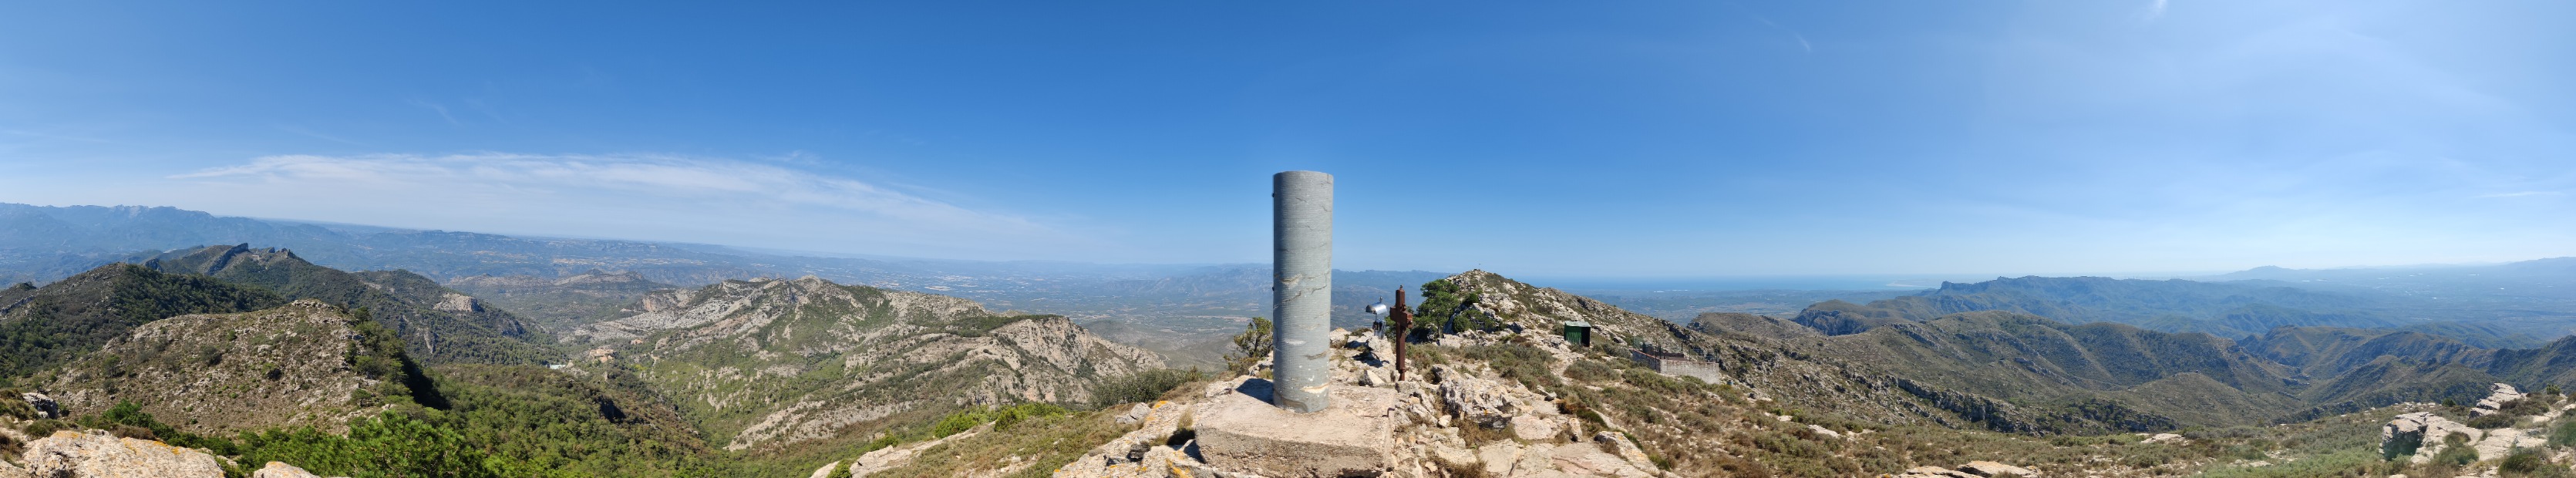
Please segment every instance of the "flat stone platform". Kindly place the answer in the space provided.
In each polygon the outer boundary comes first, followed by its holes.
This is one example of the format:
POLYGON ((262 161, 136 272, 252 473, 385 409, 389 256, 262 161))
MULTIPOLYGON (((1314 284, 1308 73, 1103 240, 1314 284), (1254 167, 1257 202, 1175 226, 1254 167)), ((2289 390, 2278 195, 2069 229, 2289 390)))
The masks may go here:
POLYGON ((1210 465, 1278 478, 1372 476, 1393 470, 1393 432, 1403 420, 1394 410, 1401 401, 1396 390, 1370 387, 1333 386, 1329 390, 1331 404, 1326 410, 1298 415, 1269 404, 1271 381, 1253 379, 1225 394, 1198 405, 1192 416, 1199 452, 1210 465))

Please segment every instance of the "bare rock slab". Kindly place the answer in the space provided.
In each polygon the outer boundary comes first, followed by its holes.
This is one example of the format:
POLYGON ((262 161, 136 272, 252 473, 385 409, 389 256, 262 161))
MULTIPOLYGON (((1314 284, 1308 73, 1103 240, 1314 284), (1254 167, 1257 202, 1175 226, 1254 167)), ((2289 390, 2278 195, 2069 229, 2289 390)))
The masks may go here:
POLYGON ((286 463, 275 461, 266 462, 264 467, 251 474, 250 478, 322 478, 317 475, 301 468, 286 463))
POLYGON ((66 431, 60 431, 49 437, 35 441, 28 446, 24 455, 34 475, 44 477, 125 477, 222 478, 223 472, 214 456, 193 450, 171 446, 161 442, 66 431))
POLYGON ((1201 454, 1209 465, 1271 477, 1332 477, 1381 474, 1393 468, 1394 431, 1402 420, 1394 411, 1400 400, 1395 389, 1361 387, 1332 387, 1330 407, 1319 412, 1299 414, 1280 409, 1267 402, 1269 382, 1257 379, 1198 406, 1193 416, 1195 436, 1201 454))

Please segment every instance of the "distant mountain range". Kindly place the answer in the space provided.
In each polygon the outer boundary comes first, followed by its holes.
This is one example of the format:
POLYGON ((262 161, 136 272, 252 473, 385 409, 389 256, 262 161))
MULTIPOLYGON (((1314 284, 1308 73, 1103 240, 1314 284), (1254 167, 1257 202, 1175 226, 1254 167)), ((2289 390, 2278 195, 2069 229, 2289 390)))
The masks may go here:
MULTIPOLYGON (((1861 304, 1836 300, 1813 304, 1793 320, 1831 335, 1859 333, 1890 324, 1911 323, 1962 312, 2005 311, 2046 317, 2067 323, 2115 322, 2163 332, 2199 332, 2234 338, 2257 336, 2279 327, 2325 326, 2355 328, 2393 328, 2439 334, 2490 348, 2532 347, 2576 329, 2576 303, 2547 300, 2514 301, 2507 308, 2487 299, 2440 296, 2360 287, 2327 287, 2275 280, 2240 280, 2220 282, 2115 279, 2095 277, 2021 277, 1974 283, 1944 283, 1937 289, 1861 304)), ((2511 280, 2576 282, 2576 273, 2548 276, 2550 269, 2511 280)), ((2524 268, 2521 262, 2495 268, 2524 268)), ((2407 283, 2421 288, 2428 281, 2407 283)), ((2461 272, 2452 275, 2466 277, 2476 274, 2461 272)))

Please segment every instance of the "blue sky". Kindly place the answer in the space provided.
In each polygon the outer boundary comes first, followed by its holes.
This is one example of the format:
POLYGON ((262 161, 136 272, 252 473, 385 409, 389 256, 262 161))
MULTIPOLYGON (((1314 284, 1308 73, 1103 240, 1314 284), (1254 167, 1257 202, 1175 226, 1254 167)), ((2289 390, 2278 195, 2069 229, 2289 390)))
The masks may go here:
POLYGON ((1025 2, 763 4, 259 2, 49 2, 0 5, 0 202, 167 205, 222 214, 505 233, 679 241, 902 256, 1114 262, 1265 262, 1268 173, 1299 168, 1339 177, 1338 266, 1356 269, 1483 269, 1561 277, 1904 273, 2068 274, 2498 261, 2576 255, 2576 68, 2576 3, 2562 2, 2145 2, 1025 2))

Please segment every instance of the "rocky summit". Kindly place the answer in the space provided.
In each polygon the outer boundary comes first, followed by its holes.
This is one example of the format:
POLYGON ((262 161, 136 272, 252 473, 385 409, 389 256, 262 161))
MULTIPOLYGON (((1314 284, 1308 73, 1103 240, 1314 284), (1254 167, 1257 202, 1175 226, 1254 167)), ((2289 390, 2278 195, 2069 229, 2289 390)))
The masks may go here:
POLYGON ((105 345, 99 352, 65 370, 47 388, 66 409, 96 412, 126 401, 172 425, 197 432, 225 434, 271 428, 308 426, 326 430, 345 430, 348 418, 370 415, 394 402, 411 403, 411 390, 404 382, 421 380, 396 343, 379 340, 372 348, 367 333, 386 334, 385 329, 361 326, 345 309, 313 300, 300 300, 279 308, 244 313, 179 316, 146 324, 105 345))
MULTIPOLYGON (((1567 477, 1576 476, 1660 477, 1664 471, 1623 433, 1605 430, 1565 411, 1558 399, 1482 365, 1435 365, 1394 380, 1393 363, 1382 359, 1387 341, 1368 330, 1353 334, 1336 329, 1330 408, 1315 413, 1292 414, 1269 403, 1270 382, 1250 375, 1215 383, 1179 400, 1138 406, 1140 427, 1105 444, 1055 472, 1057 477, 1269 476, 1273 477, 1426 476, 1567 477)), ((1579 357, 1560 336, 1519 336, 1538 349, 1569 360, 1579 357)))

